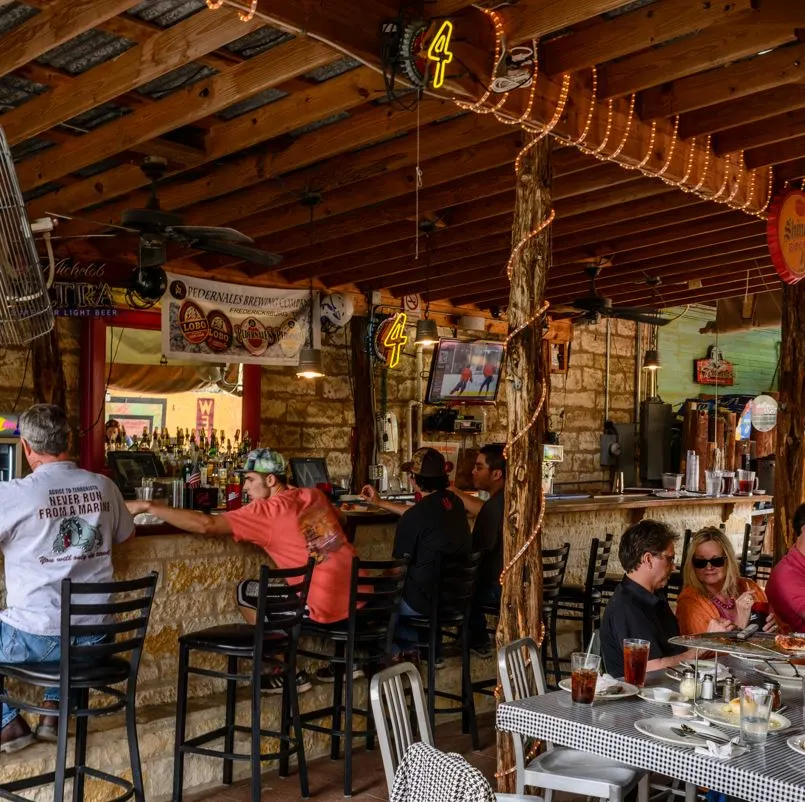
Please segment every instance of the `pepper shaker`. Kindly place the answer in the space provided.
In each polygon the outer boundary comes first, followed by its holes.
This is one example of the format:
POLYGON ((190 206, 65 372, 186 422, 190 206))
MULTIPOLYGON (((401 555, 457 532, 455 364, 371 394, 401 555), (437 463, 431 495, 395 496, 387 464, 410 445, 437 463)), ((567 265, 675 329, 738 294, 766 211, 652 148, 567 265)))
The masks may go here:
POLYGON ((705 673, 701 687, 701 698, 706 701, 713 700, 715 691, 713 675, 705 673))

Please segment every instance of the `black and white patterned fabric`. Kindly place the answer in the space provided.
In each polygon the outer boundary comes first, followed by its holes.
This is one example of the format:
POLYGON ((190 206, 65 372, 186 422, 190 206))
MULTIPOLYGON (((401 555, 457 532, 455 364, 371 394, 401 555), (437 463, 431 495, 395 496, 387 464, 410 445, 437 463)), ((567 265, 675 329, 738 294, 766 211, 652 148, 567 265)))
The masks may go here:
POLYGON ((460 755, 453 753, 445 753, 425 743, 419 742, 412 745, 407 751, 396 772, 389 802, 495 802, 495 793, 481 772, 472 766, 460 755))
POLYGON ((639 732, 633 724, 640 719, 669 715, 666 708, 635 698, 597 703, 591 706, 573 705, 569 692, 557 691, 542 696, 500 705, 497 712, 497 727, 502 730, 551 741, 556 744, 605 756, 643 770, 652 771, 751 802, 805 802, 805 756, 796 755, 786 744, 787 737, 802 730, 803 718, 800 698, 783 699, 791 704, 784 715, 792 721, 792 728, 769 736, 765 745, 724 761, 696 754, 693 748, 685 748, 660 742, 639 732))

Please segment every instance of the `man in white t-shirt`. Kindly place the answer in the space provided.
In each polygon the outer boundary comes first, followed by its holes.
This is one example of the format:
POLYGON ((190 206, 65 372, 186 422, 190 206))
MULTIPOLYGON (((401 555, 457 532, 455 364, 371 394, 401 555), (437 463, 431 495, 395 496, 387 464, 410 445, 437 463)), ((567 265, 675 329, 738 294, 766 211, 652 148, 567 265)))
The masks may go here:
MULTIPOLYGON (((117 487, 109 478, 80 469, 69 457, 71 429, 62 408, 41 403, 26 410, 18 419, 22 448, 33 473, 23 478, 0 484, 0 550, 4 557, 7 607, 0 612, 0 663, 42 662, 60 659, 60 584, 65 577, 77 582, 107 582, 113 580, 111 545, 123 542, 135 533, 133 520, 117 487)), ((14 752, 30 744, 35 739, 23 717, 3 704, 0 752, 14 752)), ((56 740, 56 716, 41 716, 36 735, 42 740, 56 740)), ((43 707, 58 708, 58 689, 47 689, 43 707)), ((99 617, 88 616, 80 623, 96 623, 99 617)), ((94 642, 97 636, 80 636, 81 642, 94 642)))

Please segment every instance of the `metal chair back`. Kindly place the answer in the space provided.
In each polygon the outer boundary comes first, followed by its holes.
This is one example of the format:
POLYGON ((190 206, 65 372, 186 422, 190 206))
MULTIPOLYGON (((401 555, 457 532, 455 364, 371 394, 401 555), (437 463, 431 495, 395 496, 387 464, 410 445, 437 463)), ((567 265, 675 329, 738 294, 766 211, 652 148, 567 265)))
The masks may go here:
POLYGON ((558 594, 564 580, 570 548, 570 544, 566 542, 559 549, 543 549, 541 554, 543 575, 542 588, 543 600, 553 600, 558 594))
POLYGON ((742 577, 754 578, 757 574, 757 566, 761 556, 767 531, 768 524, 765 518, 761 523, 755 524, 746 523, 740 565, 740 573, 742 577))
POLYGON ((585 590, 589 593, 593 590, 599 590, 603 585, 607 575, 608 565, 612 550, 614 537, 613 533, 607 533, 604 539, 592 538, 585 585, 585 590))

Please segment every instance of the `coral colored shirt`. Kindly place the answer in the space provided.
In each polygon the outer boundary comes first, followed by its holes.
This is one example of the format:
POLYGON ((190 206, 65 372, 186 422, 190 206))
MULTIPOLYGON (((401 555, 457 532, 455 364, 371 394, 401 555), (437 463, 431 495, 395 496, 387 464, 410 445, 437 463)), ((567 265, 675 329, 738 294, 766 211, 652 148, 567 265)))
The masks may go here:
POLYGON ((805 631, 805 556, 794 545, 772 570, 771 574, 766 587, 766 592, 770 603, 782 625, 781 630, 800 632, 805 631))
MULTIPOLYGON (((707 597, 701 594, 690 586, 685 586, 679 596, 677 603, 676 613, 682 635, 706 633, 711 620, 725 617, 716 605, 707 597)), ((738 582, 738 595, 747 591, 752 591, 756 602, 765 602, 767 599, 763 589, 752 580, 741 578, 738 582)))
POLYGON ((290 568, 304 565, 311 556, 316 560, 307 602, 310 618, 317 623, 331 623, 348 618, 351 563, 356 554, 354 547, 347 541, 335 510, 321 491, 314 488, 289 488, 269 499, 258 499, 240 509, 225 513, 233 531, 234 540, 254 543, 266 551, 279 568, 290 568))

